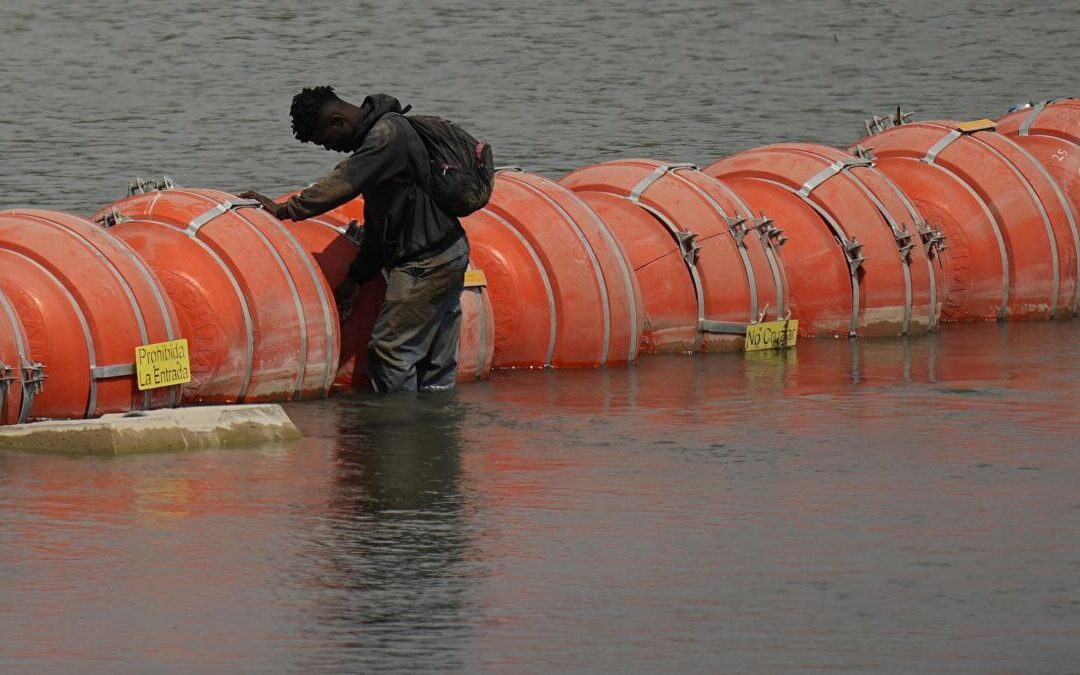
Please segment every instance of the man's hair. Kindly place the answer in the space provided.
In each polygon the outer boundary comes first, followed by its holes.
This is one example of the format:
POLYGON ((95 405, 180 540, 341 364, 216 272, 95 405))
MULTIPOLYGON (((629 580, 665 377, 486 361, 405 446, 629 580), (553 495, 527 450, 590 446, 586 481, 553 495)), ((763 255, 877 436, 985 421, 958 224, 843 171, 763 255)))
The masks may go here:
POLYGON ((306 143, 311 141, 320 110, 328 103, 340 100, 331 86, 318 86, 301 89, 303 90, 293 97, 290 110, 292 121, 292 129, 296 138, 300 141, 306 143))

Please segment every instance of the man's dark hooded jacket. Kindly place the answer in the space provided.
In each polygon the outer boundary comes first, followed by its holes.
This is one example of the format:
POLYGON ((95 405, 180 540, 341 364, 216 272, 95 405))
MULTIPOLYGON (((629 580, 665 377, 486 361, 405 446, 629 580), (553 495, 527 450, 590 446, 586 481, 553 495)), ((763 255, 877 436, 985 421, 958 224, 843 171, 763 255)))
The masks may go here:
POLYGON ((465 234, 458 219, 443 212, 423 189, 429 174, 429 155, 421 139, 406 118, 398 100, 388 95, 379 94, 366 97, 361 106, 363 112, 356 135, 356 150, 325 177, 284 204, 285 217, 292 220, 303 220, 341 205, 362 194, 364 198, 364 229, 360 253, 350 267, 349 277, 361 283, 375 276, 383 267, 392 268, 404 263, 433 256, 443 252, 465 234))

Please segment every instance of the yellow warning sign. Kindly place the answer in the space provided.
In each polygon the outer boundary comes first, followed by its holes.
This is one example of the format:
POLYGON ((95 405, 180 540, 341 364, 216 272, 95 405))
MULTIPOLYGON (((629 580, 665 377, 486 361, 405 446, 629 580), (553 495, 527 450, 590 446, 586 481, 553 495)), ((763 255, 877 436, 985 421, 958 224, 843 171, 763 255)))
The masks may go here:
POLYGON ((135 348, 136 375, 139 391, 183 384, 191 381, 191 375, 188 345, 186 338, 172 341, 145 345, 135 348))
POLYGON ((795 346, 797 339, 798 320, 790 319, 750 324, 747 328, 744 351, 753 351, 773 349, 783 349, 795 346))

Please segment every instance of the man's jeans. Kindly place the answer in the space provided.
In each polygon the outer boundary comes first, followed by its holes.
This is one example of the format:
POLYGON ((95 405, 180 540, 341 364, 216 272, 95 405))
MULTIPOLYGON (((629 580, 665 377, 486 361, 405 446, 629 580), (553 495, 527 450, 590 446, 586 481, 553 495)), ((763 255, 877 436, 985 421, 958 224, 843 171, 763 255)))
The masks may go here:
POLYGON ((375 390, 380 393, 452 389, 455 385, 461 314, 460 299, 469 258, 468 241, 463 237, 446 251, 432 258, 404 264, 389 271, 384 305, 376 321, 368 348, 369 370, 375 390))

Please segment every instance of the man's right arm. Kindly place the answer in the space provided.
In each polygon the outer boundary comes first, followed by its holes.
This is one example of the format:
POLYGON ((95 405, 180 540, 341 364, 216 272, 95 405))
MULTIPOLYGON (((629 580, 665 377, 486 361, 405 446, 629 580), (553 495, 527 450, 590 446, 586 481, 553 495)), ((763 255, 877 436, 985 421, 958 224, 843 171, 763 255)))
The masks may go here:
POLYGON ((360 149, 349 158, 340 163, 326 176, 286 202, 277 206, 275 215, 280 218, 299 221, 320 215, 357 197, 370 187, 399 174, 408 168, 408 160, 404 140, 396 124, 384 119, 377 123, 368 133, 360 149))

